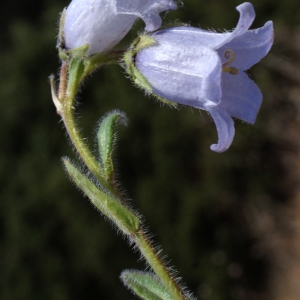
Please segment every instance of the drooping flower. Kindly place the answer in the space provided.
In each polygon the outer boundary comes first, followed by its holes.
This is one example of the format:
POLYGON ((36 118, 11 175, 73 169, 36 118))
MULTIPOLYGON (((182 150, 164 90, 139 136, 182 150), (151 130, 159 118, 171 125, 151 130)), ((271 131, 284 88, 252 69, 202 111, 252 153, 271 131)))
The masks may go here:
POLYGON ((218 144, 210 145, 213 151, 222 152, 228 149, 232 142, 235 132, 232 116, 249 123, 254 124, 258 112, 262 101, 262 95, 259 89, 244 71, 261 60, 269 51, 273 42, 273 24, 270 20, 263 27, 253 30, 248 30, 255 17, 255 13, 252 4, 246 2, 236 7, 240 16, 237 26, 232 32, 218 33, 186 26, 169 28, 147 35, 141 36, 124 58, 128 73, 132 76, 136 83, 143 87, 150 93, 173 102, 191 106, 208 111, 212 117, 216 125, 218 133, 218 144))
POLYGON ((161 25, 161 19, 159 15, 161 12, 177 8, 176 3, 172 0, 73 0, 68 7, 66 11, 64 28, 65 46, 68 49, 73 49, 88 44, 90 45, 88 54, 93 54, 107 51, 119 43, 124 36, 128 33, 134 23, 138 18, 142 18, 146 24, 145 31, 152 31, 157 30, 161 25))

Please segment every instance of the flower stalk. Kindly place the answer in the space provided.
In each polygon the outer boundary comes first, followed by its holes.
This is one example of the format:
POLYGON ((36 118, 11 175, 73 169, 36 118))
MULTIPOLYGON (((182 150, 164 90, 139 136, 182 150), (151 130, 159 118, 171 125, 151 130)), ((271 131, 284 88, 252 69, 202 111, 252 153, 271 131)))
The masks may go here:
MULTIPOLYGON (((112 190, 103 179, 103 175, 98 163, 86 144, 77 126, 75 118, 75 98, 80 84, 82 80, 82 76, 84 71, 83 61, 76 59, 72 59, 71 62, 63 62, 62 65, 59 89, 58 101, 56 101, 54 101, 57 108, 57 113, 61 116, 69 136, 76 150, 92 174, 96 177, 99 182, 104 188, 108 188, 108 190, 112 190), (57 102, 61 105, 56 105, 57 102)), ((52 95, 55 88, 53 84, 53 79, 50 79, 52 87, 52 95)))
MULTIPOLYGON (((56 93, 53 76, 50 77, 51 89, 54 103, 57 109, 57 113, 61 116, 68 134, 76 150, 83 161, 92 174, 94 175, 103 189, 107 192, 118 197, 120 196, 116 191, 113 182, 106 182, 105 175, 98 162, 91 152, 84 140, 76 123, 75 114, 75 101, 78 90, 81 83, 88 73, 89 74, 95 68, 99 67, 99 59, 95 62, 91 61, 89 58, 85 60, 79 56, 64 61, 63 60, 60 75, 58 95, 56 93)), ((108 55, 107 62, 112 63, 112 55, 108 55)), ((101 62, 105 61, 104 55, 101 62)), ((117 54, 116 57, 120 57, 117 54)))
MULTIPOLYGON (((86 60, 76 56, 63 62, 61 67, 59 89, 56 94, 53 75, 50 79, 53 100, 57 109, 57 113, 61 116, 66 128, 68 134, 76 150, 88 169, 93 174, 97 181, 97 186, 84 175, 66 159, 63 160, 67 171, 77 186, 88 196, 92 203, 100 211, 122 232, 136 245, 148 264, 156 274, 170 295, 171 299, 178 300, 185 300, 190 299, 180 287, 168 269, 160 258, 159 253, 152 245, 143 229, 139 215, 136 211, 132 211, 118 190, 113 180, 110 179, 105 172, 105 167, 98 162, 85 142, 77 125, 75 117, 75 101, 78 89, 82 81, 85 77, 95 65, 86 62, 86 60)), ((107 62, 111 62, 111 56, 108 56, 107 62)))

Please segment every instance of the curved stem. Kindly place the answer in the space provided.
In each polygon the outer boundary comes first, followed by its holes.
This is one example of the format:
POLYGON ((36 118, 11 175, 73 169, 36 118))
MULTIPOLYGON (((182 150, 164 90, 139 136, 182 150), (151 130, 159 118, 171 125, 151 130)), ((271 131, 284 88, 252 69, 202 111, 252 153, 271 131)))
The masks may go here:
POLYGON ((74 101, 70 102, 67 96, 66 101, 66 105, 64 111, 64 113, 62 117, 69 136, 79 155, 84 162, 87 167, 90 171, 96 178, 99 182, 101 186, 105 189, 105 191, 110 193, 120 199, 120 194, 115 192, 114 186, 106 181, 101 169, 99 162, 95 158, 88 147, 83 138, 77 126, 74 113, 74 109, 73 105, 74 101))
MULTIPOLYGON (((71 140, 79 155, 84 162, 87 167, 90 171, 96 178, 99 182, 102 187, 108 192, 120 198, 119 192, 117 194, 114 187, 112 183, 107 182, 98 161, 97 161, 85 142, 78 127, 76 123, 75 114, 75 100, 78 89, 80 84, 82 80, 83 69, 83 62, 79 60, 75 60, 69 68, 73 68, 72 73, 68 79, 68 83, 66 87, 65 96, 63 99, 63 109, 60 113, 65 125, 66 129, 71 140)), ((67 72, 61 72, 60 82, 65 82, 68 75, 67 72)), ((60 89, 59 93, 62 95, 63 93, 60 89)))
MULTIPOLYGON (((63 109, 57 113, 61 115, 70 138, 78 153, 92 174, 94 175, 105 190, 107 192, 117 197, 125 207, 127 207, 126 203, 113 183, 107 181, 99 164, 85 142, 77 126, 74 112, 75 98, 84 72, 83 61, 77 60, 69 63, 71 65, 66 66, 62 66, 61 79, 60 77, 61 83, 59 93, 60 99, 63 109), (73 71, 69 73, 69 77, 67 81, 68 74, 65 70, 66 67, 73 71)), ((134 242, 147 262, 158 276, 174 300, 187 300, 186 296, 172 276, 169 271, 160 258, 158 253, 151 244, 146 235, 141 229, 133 230, 133 232, 130 232, 129 236, 134 242)), ((131 212, 138 218, 138 212, 131 212)))

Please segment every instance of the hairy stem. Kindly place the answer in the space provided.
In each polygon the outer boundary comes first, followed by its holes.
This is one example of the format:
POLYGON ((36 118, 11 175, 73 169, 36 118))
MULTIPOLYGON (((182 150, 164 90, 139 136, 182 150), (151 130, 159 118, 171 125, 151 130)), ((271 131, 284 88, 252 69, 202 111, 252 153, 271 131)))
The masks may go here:
POLYGON ((151 267, 162 282, 174 300, 187 300, 186 296, 172 276, 169 271, 160 258, 158 252, 154 249, 149 240, 146 236, 144 232, 140 231, 132 237, 135 243, 144 257, 147 262, 151 267))
MULTIPOLYGON (((75 117, 75 98, 84 73, 82 63, 79 61, 75 61, 72 66, 68 65, 70 71, 72 67, 73 78, 69 71, 69 77, 67 79, 66 65, 62 65, 61 80, 59 91, 60 100, 63 106, 63 110, 59 112, 63 120, 69 136, 79 155, 90 171, 97 179, 105 191, 117 197, 125 207, 127 207, 126 203, 117 189, 112 182, 107 181, 99 164, 85 142, 78 128, 75 117)), ((160 279, 174 300, 185 300, 187 299, 177 283, 173 278, 169 271, 160 258, 158 253, 151 244, 144 232, 140 229, 134 230, 129 235, 136 245, 148 263, 160 279)), ((137 217, 139 217, 137 211, 132 213, 137 217)))
MULTIPOLYGON (((87 167, 90 171, 96 178, 99 182, 103 189, 112 194, 120 198, 119 194, 115 191, 113 184, 106 181, 103 173, 98 161, 97 161, 85 142, 77 125, 75 117, 75 100, 78 89, 81 82, 81 76, 77 79, 69 78, 66 88, 65 96, 63 102, 63 111, 61 112, 61 116, 63 120, 69 136, 79 155, 84 162, 87 167)), ((79 60, 73 69, 73 73, 80 73, 79 69, 82 68, 81 62, 79 60)), ((60 82, 66 81, 67 72, 62 72, 61 75, 60 82)), ((62 95, 63 93, 60 89, 59 93, 62 95)))

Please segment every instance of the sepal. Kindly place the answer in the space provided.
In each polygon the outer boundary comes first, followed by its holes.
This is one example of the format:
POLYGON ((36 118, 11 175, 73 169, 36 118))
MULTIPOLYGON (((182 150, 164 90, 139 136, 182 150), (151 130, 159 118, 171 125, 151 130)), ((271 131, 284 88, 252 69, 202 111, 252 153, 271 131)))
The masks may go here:
POLYGON ((177 107, 177 104, 155 94, 151 85, 138 69, 136 68, 135 63, 135 58, 138 52, 144 49, 155 45, 156 41, 148 35, 141 35, 133 42, 131 46, 128 50, 124 55, 123 60, 125 64, 125 70, 130 76, 134 83, 140 88, 146 92, 146 94, 152 95, 156 98, 164 103, 169 105, 173 107, 177 107))
POLYGON ((69 65, 69 74, 67 90, 67 94, 70 95, 74 95, 74 98, 83 78, 84 70, 85 70, 84 63, 82 59, 78 57, 71 59, 69 65))
POLYGON ((64 27, 65 21, 66 9, 64 9, 61 14, 59 22, 59 29, 57 43, 57 47, 59 51, 59 56, 62 61, 68 60, 67 59, 68 55, 63 51, 64 47, 64 27))
POLYGON ((152 88, 151 86, 145 78, 139 71, 135 66, 135 58, 138 52, 143 49, 151 46, 155 44, 155 40, 150 37, 151 36, 146 35, 142 35, 137 38, 132 44, 129 49, 124 55, 124 60, 126 72, 130 75, 133 81, 141 88, 147 92, 150 93, 152 92, 152 88))

